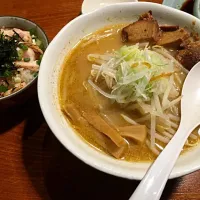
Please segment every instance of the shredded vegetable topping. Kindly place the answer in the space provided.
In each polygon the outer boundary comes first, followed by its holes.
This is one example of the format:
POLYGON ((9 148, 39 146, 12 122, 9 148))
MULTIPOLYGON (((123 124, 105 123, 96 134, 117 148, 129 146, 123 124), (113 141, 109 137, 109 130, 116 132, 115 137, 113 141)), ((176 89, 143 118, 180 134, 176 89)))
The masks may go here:
POLYGON ((118 51, 111 54, 100 55, 96 54, 92 54, 88 55, 88 60, 95 64, 92 65, 92 69, 91 74, 93 78, 92 81, 90 78, 89 82, 92 86, 92 87, 98 91, 107 98, 114 99, 119 103, 143 102, 143 103, 151 101, 152 97, 155 104, 155 109, 151 108, 151 112, 158 116, 162 115, 164 110, 170 107, 179 102, 181 98, 177 95, 179 95, 174 84, 173 86, 174 73, 179 70, 173 60, 169 59, 158 53, 146 47, 141 50, 139 44, 131 46, 124 46, 118 51), (107 86, 111 91, 108 93, 104 91, 96 84, 100 76, 104 77, 107 86), (178 98, 173 102, 169 102, 168 97, 171 95, 178 98), (158 96, 163 96, 162 103, 161 103, 158 96))
MULTIPOLYGON (((181 74, 185 73, 185 77, 187 72, 178 61, 177 62, 167 50, 160 46, 149 47, 148 44, 142 45, 140 43, 130 46, 124 46, 117 51, 101 55, 99 54, 92 54, 88 55, 88 59, 92 64, 91 76, 88 81, 90 85, 102 95, 120 104, 126 105, 126 110, 133 111, 137 110, 141 114, 141 118, 135 119, 125 115, 121 115, 128 123, 135 125, 141 123, 147 125, 149 136, 146 142, 147 146, 156 154, 163 150, 159 146, 159 142, 166 144, 168 143, 175 133, 178 127, 181 118, 178 116, 179 104, 181 100, 180 94, 183 80, 181 80, 181 74), (103 80, 106 86, 102 88, 99 83, 103 80)), ((192 145, 187 142, 187 145, 192 145)))

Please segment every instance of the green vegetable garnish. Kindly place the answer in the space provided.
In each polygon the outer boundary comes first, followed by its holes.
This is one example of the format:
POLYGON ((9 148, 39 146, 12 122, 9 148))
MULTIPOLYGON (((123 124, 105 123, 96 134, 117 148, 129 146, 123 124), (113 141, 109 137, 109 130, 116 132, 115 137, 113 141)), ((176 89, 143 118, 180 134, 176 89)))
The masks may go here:
POLYGON ((27 46, 23 44, 19 44, 19 48, 23 50, 23 51, 27 51, 28 49, 28 47, 27 46))
POLYGON ((24 58, 24 62, 29 62, 30 60, 30 58, 24 58))
POLYGON ((3 85, 0 85, 0 92, 5 92, 9 89, 5 86, 3 85))
POLYGON ((36 72, 33 74, 34 78, 38 76, 38 72, 36 72))
POLYGON ((3 75, 5 76, 3 77, 8 77, 12 76, 13 73, 14 72, 7 69, 5 70, 3 75))
POLYGON ((18 49, 18 59, 17 60, 21 61, 23 56, 24 52, 21 48, 19 51, 18 49))
POLYGON ((37 27, 35 28, 33 28, 29 30, 30 34, 32 37, 32 39, 35 39, 36 45, 42 50, 44 50, 45 49, 43 43, 37 36, 37 27))
POLYGON ((36 28, 33 28, 29 30, 31 37, 33 35, 37 35, 37 31, 36 28))
POLYGON ((130 46, 122 46, 119 50, 115 52, 110 55, 106 54, 92 54, 88 55, 88 60, 91 62, 99 61, 100 60, 103 64, 96 65, 98 64, 93 65, 93 73, 95 69, 95 75, 91 74, 94 78, 94 80, 98 80, 99 76, 104 77, 107 85, 111 92, 106 92, 100 88, 91 80, 88 81, 93 88, 94 88, 107 98, 114 99, 119 103, 127 103, 139 101, 144 102, 150 102, 153 96, 158 96, 162 95, 166 91, 169 86, 169 82, 171 75, 175 72, 174 67, 171 61, 155 51, 154 49, 147 48, 141 49, 138 44, 130 46))
POLYGON ((42 44, 42 41, 38 39, 36 39, 36 44, 39 48, 42 44))
POLYGON ((45 51, 43 50, 45 49, 43 44, 41 40, 37 38, 36 38, 35 42, 36 40, 36 44, 41 50, 45 51))

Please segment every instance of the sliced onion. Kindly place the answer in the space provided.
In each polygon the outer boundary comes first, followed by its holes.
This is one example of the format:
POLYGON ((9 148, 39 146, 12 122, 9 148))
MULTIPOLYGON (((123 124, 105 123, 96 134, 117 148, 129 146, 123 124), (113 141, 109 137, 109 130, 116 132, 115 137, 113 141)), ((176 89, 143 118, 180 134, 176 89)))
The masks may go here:
POLYGON ((138 125, 138 123, 134 121, 134 120, 123 114, 120 115, 124 118, 124 120, 133 125, 138 125))
POLYGON ((95 84, 94 84, 92 80, 89 79, 88 82, 91 86, 101 94, 106 97, 110 99, 116 99, 116 96, 114 95, 110 95, 112 94, 107 93, 104 91, 99 87, 95 84))
MULTIPOLYGON (((154 148, 155 144, 155 136, 156 122, 156 116, 152 114, 151 115, 151 125, 149 126, 151 126, 150 130, 150 134, 151 148, 154 148)), ((152 97, 151 104, 152 110, 154 110, 155 109, 154 100, 152 97)))
POLYGON ((149 147, 149 148, 154 154, 158 156, 160 153, 155 147, 151 147, 150 141, 147 139, 146 142, 147 147, 149 147))
POLYGON ((165 110, 171 107, 172 107, 181 101, 182 96, 179 96, 179 97, 168 103, 168 105, 164 106, 163 105, 163 110, 165 110))

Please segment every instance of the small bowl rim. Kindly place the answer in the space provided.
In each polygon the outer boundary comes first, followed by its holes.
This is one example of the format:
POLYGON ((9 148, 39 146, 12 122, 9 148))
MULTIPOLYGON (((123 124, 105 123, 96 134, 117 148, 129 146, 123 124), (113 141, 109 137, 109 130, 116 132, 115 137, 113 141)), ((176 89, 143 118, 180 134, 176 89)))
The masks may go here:
MULTIPOLYGON (((29 23, 36 26, 37 27, 38 27, 45 37, 43 38, 45 39, 47 43, 47 47, 45 49, 47 48, 50 42, 50 41, 46 33, 42 27, 36 23, 31 20, 28 19, 23 17, 12 15, 0 15, 0 18, 14 18, 22 20, 26 20, 29 23)), ((34 77, 34 79, 28 83, 25 87, 9 95, 4 97, 0 97, 0 101, 3 101, 11 98, 21 93, 27 89, 37 81, 38 76, 36 77, 34 77)))

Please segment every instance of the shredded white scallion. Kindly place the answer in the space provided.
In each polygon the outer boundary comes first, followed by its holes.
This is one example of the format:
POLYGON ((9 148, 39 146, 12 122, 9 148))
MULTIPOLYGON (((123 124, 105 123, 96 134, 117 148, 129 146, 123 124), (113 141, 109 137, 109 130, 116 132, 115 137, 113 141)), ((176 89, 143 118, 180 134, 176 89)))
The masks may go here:
MULTIPOLYGON (((149 126, 151 126, 150 130, 150 134, 151 148, 154 148, 155 144, 155 137, 156 123, 156 116, 152 114, 151 115, 151 125, 149 126)), ((151 101, 152 110, 156 109, 155 108, 154 101, 153 97, 151 101)))
POLYGON ((116 96, 114 95, 112 95, 103 91, 101 88, 94 84, 92 80, 88 80, 88 83, 96 90, 101 94, 106 97, 110 99, 116 99, 116 96))
MULTIPOLYGON (((140 123, 146 124, 149 136, 146 140, 147 147, 148 146, 154 154, 158 155, 163 148, 158 142, 168 144, 178 128, 180 122, 179 111, 179 104, 181 100, 180 92, 183 83, 184 73, 185 75, 189 72, 172 56, 168 50, 160 46, 149 46, 149 43, 138 43, 131 46, 123 46, 117 51, 107 52, 104 54, 92 54, 88 55, 88 60, 92 63, 91 76, 88 82, 94 89, 104 96, 116 102, 126 109, 127 112, 139 113, 140 117, 132 119, 132 115, 121 114, 121 115, 125 121, 133 125, 137 125, 140 123), (103 79, 104 80, 108 90, 105 91, 98 86, 98 81, 103 79)), ((189 138, 197 139, 197 135, 191 134, 189 138)))
POLYGON ((148 149, 152 149, 151 150, 154 154, 158 156, 160 153, 155 147, 151 147, 150 141, 147 139, 146 141, 146 145, 150 148, 148 149))
POLYGON ((138 123, 132 119, 127 116, 123 114, 120 115, 124 118, 124 120, 133 125, 137 125, 138 123))

